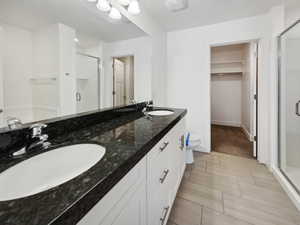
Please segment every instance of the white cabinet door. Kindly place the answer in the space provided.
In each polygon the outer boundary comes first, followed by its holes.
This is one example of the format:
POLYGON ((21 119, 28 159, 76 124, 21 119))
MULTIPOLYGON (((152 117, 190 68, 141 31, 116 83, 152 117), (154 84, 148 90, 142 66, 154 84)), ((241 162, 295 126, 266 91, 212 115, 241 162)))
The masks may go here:
POLYGON ((122 199, 104 219, 99 225, 146 225, 146 189, 145 182, 141 183, 136 185, 138 186, 132 188, 125 198, 122 199))

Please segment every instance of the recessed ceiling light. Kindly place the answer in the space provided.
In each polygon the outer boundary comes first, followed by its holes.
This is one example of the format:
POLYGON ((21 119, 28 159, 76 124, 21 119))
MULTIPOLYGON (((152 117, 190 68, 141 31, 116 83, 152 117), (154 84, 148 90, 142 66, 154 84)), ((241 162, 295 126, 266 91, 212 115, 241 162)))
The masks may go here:
POLYGON ((79 39, 78 38, 74 38, 74 42, 78 43, 79 41, 79 39))

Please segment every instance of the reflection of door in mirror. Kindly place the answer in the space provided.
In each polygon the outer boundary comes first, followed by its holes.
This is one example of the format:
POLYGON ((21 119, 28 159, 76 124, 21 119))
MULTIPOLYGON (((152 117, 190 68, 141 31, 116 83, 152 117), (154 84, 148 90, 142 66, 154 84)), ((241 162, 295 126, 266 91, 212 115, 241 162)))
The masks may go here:
POLYGON ((80 53, 78 53, 77 56, 76 68, 77 72, 77 83, 76 98, 77 106, 76 104, 77 113, 85 112, 94 110, 99 109, 99 94, 100 82, 99 65, 100 59, 94 56, 80 53))
POLYGON ((3 127, 4 125, 4 103, 3 88, 4 90, 3 81, 3 77, 2 62, 3 64, 2 57, 2 51, 3 53, 2 46, 2 36, 3 34, 1 26, 0 28, 0 127, 3 127))
POLYGON ((113 98, 114 106, 118 106, 127 104, 131 103, 129 102, 134 99, 134 57, 132 56, 126 56, 122 57, 117 57, 113 58, 113 98))

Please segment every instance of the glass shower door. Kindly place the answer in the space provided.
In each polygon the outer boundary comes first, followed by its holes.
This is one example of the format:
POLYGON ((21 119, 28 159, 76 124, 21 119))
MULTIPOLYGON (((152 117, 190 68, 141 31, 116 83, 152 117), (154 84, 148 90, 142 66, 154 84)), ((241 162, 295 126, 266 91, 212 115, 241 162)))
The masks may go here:
POLYGON ((299 193, 300 187, 300 20, 280 35, 279 40, 279 82, 279 104, 278 106, 279 114, 279 167, 284 174, 299 193))

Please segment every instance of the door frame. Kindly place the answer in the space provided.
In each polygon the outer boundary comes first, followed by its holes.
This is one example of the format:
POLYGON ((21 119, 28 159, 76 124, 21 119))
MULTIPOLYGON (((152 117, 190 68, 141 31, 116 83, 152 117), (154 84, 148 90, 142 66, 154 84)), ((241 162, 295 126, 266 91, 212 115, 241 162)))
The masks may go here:
MULTIPOLYGON (((112 75, 113 79, 112 86, 113 87, 112 92, 113 103, 113 107, 115 107, 115 91, 116 93, 115 86, 115 75, 114 60, 117 59, 124 57, 133 57, 133 88, 134 89, 133 93, 135 92, 135 81, 136 83, 135 74, 135 55, 130 53, 128 54, 120 55, 116 55, 111 57, 112 61, 112 75)), ((124 87, 125 85, 125 92, 126 90, 127 86, 125 81, 124 87)), ((133 94, 134 98, 135 98, 135 94, 133 94)), ((132 100, 134 100, 133 98, 132 100)))
MULTIPOLYGON (((251 100, 255 101, 255 121, 252 121, 253 125, 255 124, 253 131, 253 141, 252 139, 254 146, 255 144, 255 153, 253 150, 253 157, 257 160, 258 160, 259 148, 259 140, 258 136, 259 126, 259 104, 258 104, 260 100, 259 89, 259 62, 258 57, 259 59, 259 53, 260 39, 252 39, 248 40, 243 40, 231 42, 217 43, 213 43, 209 44, 209 69, 210 67, 209 74, 209 112, 210 120, 209 118, 210 128, 210 135, 209 133, 210 141, 210 145, 211 147, 212 145, 212 141, 211 124, 212 120, 211 115, 212 110, 211 107, 212 100, 211 89, 211 51, 212 47, 240 44, 247 43, 255 42, 256 44, 256 57, 255 86, 254 88, 256 96, 256 100, 255 98, 254 100, 255 96, 251 96, 251 100)), ((210 146, 210 150, 211 151, 213 150, 210 146)), ((254 119, 254 114, 253 117, 254 119)))
POLYGON ((85 56, 91 58, 96 59, 97 61, 97 75, 98 91, 97 89, 98 97, 98 111, 101 107, 101 83, 100 85, 101 79, 101 59, 102 58, 98 57, 88 54, 80 52, 76 52, 77 55, 85 56))

